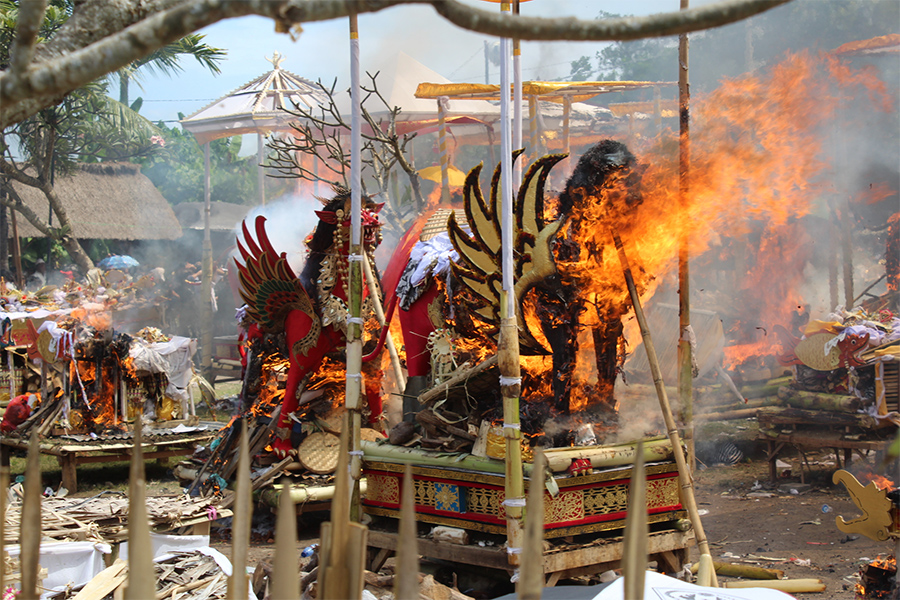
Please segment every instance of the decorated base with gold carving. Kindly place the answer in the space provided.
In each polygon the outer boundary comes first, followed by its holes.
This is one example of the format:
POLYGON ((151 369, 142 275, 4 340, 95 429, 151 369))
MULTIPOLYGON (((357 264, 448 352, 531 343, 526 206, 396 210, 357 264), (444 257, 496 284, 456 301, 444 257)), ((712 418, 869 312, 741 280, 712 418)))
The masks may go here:
MULTIPOLYGON (((458 469, 414 465, 415 507, 417 521, 503 535, 506 529, 504 514, 504 477, 498 474, 458 469)), ((544 504, 545 522, 544 535, 547 539, 618 529, 624 527, 628 497, 628 489, 632 466, 609 469, 602 472, 575 476, 556 476, 554 481, 559 490, 554 496, 545 491, 544 504)), ((399 518, 404 464, 366 460, 364 471, 368 488, 363 504, 366 512, 372 515, 399 518)), ((685 517, 678 495, 678 472, 674 462, 646 465, 648 517, 650 523, 673 521, 685 517)), ((526 487, 532 482, 526 480, 526 487)))

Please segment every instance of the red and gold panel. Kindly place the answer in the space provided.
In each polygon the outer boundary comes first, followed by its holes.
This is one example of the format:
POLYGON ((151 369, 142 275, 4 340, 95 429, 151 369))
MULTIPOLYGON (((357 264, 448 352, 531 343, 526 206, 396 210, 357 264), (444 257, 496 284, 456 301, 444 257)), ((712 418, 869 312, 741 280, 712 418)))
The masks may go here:
MULTIPOLYGON (((496 474, 422 466, 413 466, 416 513, 419 521, 494 533, 505 533, 504 478, 496 474)), ((559 491, 555 497, 545 491, 544 504, 545 537, 549 538, 622 528, 626 516, 631 466, 602 472, 576 476, 562 476, 555 478, 559 491)), ((367 492, 363 503, 367 513, 398 518, 404 465, 375 461, 366 461, 364 471, 367 481, 367 492)), ((677 467, 673 462, 646 466, 648 519, 651 523, 679 519, 685 516, 680 502, 677 467)))

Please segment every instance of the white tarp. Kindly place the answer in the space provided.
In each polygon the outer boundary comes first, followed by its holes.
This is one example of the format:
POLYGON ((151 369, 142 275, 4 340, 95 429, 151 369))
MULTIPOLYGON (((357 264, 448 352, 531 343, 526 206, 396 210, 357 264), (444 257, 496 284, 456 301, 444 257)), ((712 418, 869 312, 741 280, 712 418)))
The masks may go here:
POLYGON ((141 370, 153 373, 163 373, 167 376, 168 384, 166 394, 174 399, 184 401, 189 400, 189 394, 187 389, 193 375, 192 364, 192 358, 197 349, 197 341, 193 339, 174 335, 168 342, 147 343, 136 337, 129 350, 129 355, 134 361, 133 365, 136 370, 141 370))
MULTIPOLYGON (((692 584, 654 572, 646 571, 643 600, 764 600, 793 599, 791 595, 775 590, 763 588, 732 589, 705 587, 692 584)), ((591 599, 593 600, 624 600, 624 578, 619 578, 611 583, 591 599)))
MULTIPOLYGON (((49 542, 41 544, 39 562, 40 566, 47 569, 47 577, 40 583, 45 590, 40 597, 45 599, 58 591, 64 590, 68 586, 76 586, 85 584, 105 568, 103 554, 111 553, 111 548, 108 544, 82 541, 84 542, 49 542)), ((20 548, 17 544, 4 548, 13 559, 19 556, 20 548)))

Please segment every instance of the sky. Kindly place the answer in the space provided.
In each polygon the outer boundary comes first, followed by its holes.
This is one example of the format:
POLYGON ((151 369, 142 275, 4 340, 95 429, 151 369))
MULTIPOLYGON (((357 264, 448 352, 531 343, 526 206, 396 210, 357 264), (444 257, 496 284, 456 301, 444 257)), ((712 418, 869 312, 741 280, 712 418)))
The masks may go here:
MULTIPOLYGON (((179 112, 187 116, 270 70, 273 66, 267 61, 276 51, 285 57, 281 67, 311 81, 321 80, 328 85, 337 77, 340 88, 349 84, 349 58, 348 21, 344 19, 306 24, 296 42, 284 34, 275 34, 272 20, 260 17, 244 17, 220 22, 200 31, 208 45, 227 50, 227 58, 220 65, 222 72, 216 77, 190 57, 183 60, 184 71, 172 77, 149 75, 141 82, 143 89, 132 89, 130 98, 143 97, 142 114, 153 121, 177 121, 179 112)), ((402 51, 453 82, 483 82, 485 77, 484 43, 498 40, 459 28, 445 20, 429 6, 401 6, 359 17, 361 72, 373 71, 402 51)), ((679 0, 534 0, 522 3, 522 15, 552 17, 573 16, 583 19, 595 19, 601 11, 622 15, 645 15, 679 10, 679 0)), ((600 42, 524 42, 522 49, 523 80, 557 79, 569 75, 571 61, 585 55, 592 56, 607 43, 600 42)), ((476 0, 462 0, 481 9, 499 11, 499 4, 476 0)), ((499 83, 499 66, 491 65, 489 71, 491 83, 499 83)), ((712 0, 693 0, 691 7, 707 4, 712 0)), ((110 91, 117 98, 117 90, 110 91)))

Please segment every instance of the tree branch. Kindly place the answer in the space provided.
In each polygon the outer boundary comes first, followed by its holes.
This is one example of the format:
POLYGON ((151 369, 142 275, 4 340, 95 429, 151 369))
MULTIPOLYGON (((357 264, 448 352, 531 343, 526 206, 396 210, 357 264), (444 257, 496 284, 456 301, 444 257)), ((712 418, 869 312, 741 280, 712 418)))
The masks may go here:
POLYGON ((10 72, 17 75, 24 73, 31 63, 33 58, 36 40, 46 9, 46 0, 33 0, 20 3, 16 28, 16 35, 10 50, 10 72))
MULTIPOLYGON (((169 43, 223 19, 253 14, 273 18, 277 31, 288 32, 295 24, 335 19, 354 14, 375 12, 401 4, 429 4, 443 17, 460 27, 483 34, 528 40, 617 41, 678 34, 725 25, 761 13, 791 0, 731 0, 698 8, 637 18, 625 18, 588 21, 571 18, 550 19, 503 15, 472 7, 453 0, 269 0, 185 0, 180 3, 138 21, 122 30, 97 28, 96 35, 103 38, 41 63, 31 65, 26 72, 8 71, 0 75, 0 129, 19 122, 42 108, 57 103, 59 97, 89 82, 118 69, 169 43)), ((149 4, 150 10, 157 10, 177 0, 158 0, 149 4)), ((96 7, 105 0, 87 0, 82 6, 96 7)), ((137 4, 119 0, 117 4, 137 4)))

